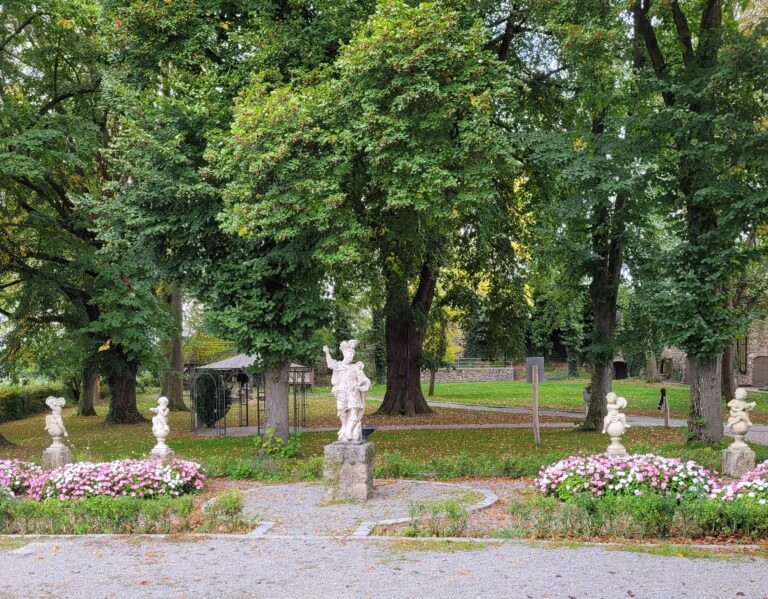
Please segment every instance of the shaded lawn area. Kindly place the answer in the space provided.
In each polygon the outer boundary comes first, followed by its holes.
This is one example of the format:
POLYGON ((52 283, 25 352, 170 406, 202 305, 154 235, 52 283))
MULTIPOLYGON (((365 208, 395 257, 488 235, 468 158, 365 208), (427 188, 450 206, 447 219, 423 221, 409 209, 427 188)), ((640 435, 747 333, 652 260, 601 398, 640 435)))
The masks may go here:
MULTIPOLYGON (((528 429, 491 429, 450 429, 399 431, 376 431, 373 436, 378 465, 384 464, 394 456, 422 465, 424 471, 432 471, 434 460, 467 457, 477 462, 497 462, 510 459, 523 461, 526 475, 533 474, 539 467, 572 454, 588 454, 604 451, 608 443, 607 436, 594 432, 582 432, 572 429, 542 429, 542 444, 536 448, 532 442, 532 432, 528 429)), ((79 461, 145 457, 154 444, 150 423, 130 425, 106 425, 102 417, 84 418, 76 416, 70 408, 64 416, 69 431, 74 460, 79 461)), ((169 442, 179 458, 190 459, 214 466, 213 471, 222 472, 222 462, 258 460, 251 437, 195 436, 188 431, 188 413, 174 413, 171 417, 173 428, 169 442)), ((630 452, 653 452, 668 456, 695 460, 711 468, 719 468, 721 449, 687 445, 681 429, 632 427, 623 439, 630 452)), ((27 459, 40 463, 42 450, 50 443, 43 429, 43 415, 37 415, 22 420, 1 425, 0 431, 19 446, 1 449, 0 457, 27 459)), ((336 438, 333 432, 310 432, 301 435, 301 454, 295 462, 319 460, 325 445, 336 438)), ((768 459, 768 447, 755 446, 758 460, 768 459)), ((141 402, 143 411, 153 404, 148 398, 141 402)))

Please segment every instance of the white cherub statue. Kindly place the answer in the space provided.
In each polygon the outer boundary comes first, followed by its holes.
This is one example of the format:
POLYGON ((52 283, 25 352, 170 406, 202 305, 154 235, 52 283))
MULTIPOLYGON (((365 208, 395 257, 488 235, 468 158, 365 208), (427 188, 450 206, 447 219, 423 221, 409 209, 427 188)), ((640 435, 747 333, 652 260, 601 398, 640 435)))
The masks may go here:
POLYGON ((611 439, 611 443, 607 450, 607 455, 616 455, 623 456, 628 455, 626 449, 621 443, 621 438, 625 432, 630 426, 627 422, 626 415, 619 411, 627 406, 626 398, 618 397, 615 393, 609 392, 606 396, 607 408, 608 412, 604 419, 604 425, 601 433, 607 433, 611 439))
POLYGON ((747 393, 745 389, 740 388, 736 390, 734 399, 728 402, 727 406, 730 408, 730 412, 727 425, 734 434, 735 440, 731 447, 748 447, 744 440, 744 438, 752 424, 748 412, 754 409, 757 403, 753 402, 747 402, 747 393))
POLYGON ((166 457, 171 450, 166 443, 170 430, 168 419, 169 411, 168 407, 169 401, 165 396, 158 399, 158 406, 150 408, 150 412, 155 414, 152 419, 152 432, 158 442, 151 452, 153 456, 162 457, 166 457))
POLYGON ((328 368, 333 371, 332 380, 332 392, 336 398, 337 414, 341 421, 341 427, 338 433, 338 441, 345 442, 362 442, 362 428, 361 423, 365 408, 365 394, 371 386, 371 382, 364 372, 364 366, 362 362, 353 362, 357 340, 341 341, 340 347, 343 357, 342 361, 335 360, 331 357, 328 346, 323 347, 328 368))
POLYGON ((46 415, 44 431, 45 429, 52 438, 52 443, 51 448, 58 448, 63 447, 60 437, 69 437, 64 425, 62 417, 62 409, 66 403, 65 398, 49 396, 45 401, 46 405, 52 410, 52 414, 46 415))

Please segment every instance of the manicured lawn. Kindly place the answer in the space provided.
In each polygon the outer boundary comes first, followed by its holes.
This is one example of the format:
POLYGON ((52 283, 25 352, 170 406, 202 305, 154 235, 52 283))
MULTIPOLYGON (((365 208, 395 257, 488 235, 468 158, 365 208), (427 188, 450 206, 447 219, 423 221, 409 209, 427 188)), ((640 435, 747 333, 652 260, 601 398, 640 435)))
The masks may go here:
MULTIPOLYGON (((456 383, 436 384, 435 395, 430 400, 476 405, 520 407, 531 407, 531 385, 521 381, 502 382, 456 383)), ((613 382, 613 391, 626 398, 628 402, 627 413, 652 415, 661 417, 661 412, 656 409, 658 404, 661 388, 666 387, 672 417, 687 418, 689 406, 689 386, 666 383, 650 384, 632 379, 613 382)), ((545 381, 539 385, 539 397, 541 407, 582 412, 583 408, 582 392, 590 380, 584 378, 567 380, 545 381)), ((768 422, 768 393, 750 393, 750 401, 756 401, 757 405, 753 414, 755 422, 768 422)), ((383 397, 385 389, 380 385, 374 385, 369 393, 369 397, 383 397)), ((327 389, 318 389, 318 392, 327 392, 327 389)), ((423 389, 426 396, 427 388, 426 384, 423 389)))
MULTIPOLYGON (((609 442, 604 434, 580 432, 572 429, 542 429, 542 446, 533 447, 531 430, 489 428, 485 429, 448 429, 401 431, 377 431, 373 437, 379 466, 396 457, 410 462, 409 468, 429 472, 441 467, 435 460, 465 459, 498 463, 504 460, 519 460, 524 462, 523 472, 533 473, 539 466, 575 453, 602 452, 609 442)), ((64 418, 75 460, 106 460, 145 456, 154 445, 150 422, 117 426, 104 424, 106 404, 96 406, 100 416, 88 418, 78 417, 72 407, 65 410, 64 418)), ((257 460, 252 437, 203 437, 190 433, 189 413, 172 413, 170 443, 179 457, 217 466, 214 471, 223 472, 222 464, 230 461, 257 460)), ((682 429, 632 427, 623 440, 631 452, 650 452, 693 459, 710 467, 719 468, 720 459, 719 448, 687 446, 682 429)), ((437 396, 441 400, 476 404, 526 406, 530 387, 520 382, 437 385, 437 396)), ((0 457, 28 459, 39 463, 43 449, 51 442, 44 430, 44 413, 0 425, 0 432, 18 446, 0 449, 0 457)), ((579 409, 581 381, 561 382, 542 384, 542 404, 548 407, 579 409)), ((654 414, 658 387, 634 383, 616 383, 616 390, 654 414)), ((328 424, 335 424, 335 405, 326 392, 321 391, 309 398, 309 419, 328 424)), ((333 431, 302 434, 302 450, 298 460, 318 460, 324 446, 335 438, 333 431)), ((670 388, 671 405, 680 407, 685 401, 685 388, 670 388)), ((149 394, 140 397, 139 408, 147 417, 157 395, 149 394)), ((755 446, 759 460, 768 459, 768 447, 755 446)), ((371 401, 367 412, 375 409, 379 403, 371 401)), ((479 472, 495 472, 494 467, 488 467, 479 472)), ((506 469, 506 473, 519 471, 506 469)), ((372 396, 378 395, 375 387, 372 396)))

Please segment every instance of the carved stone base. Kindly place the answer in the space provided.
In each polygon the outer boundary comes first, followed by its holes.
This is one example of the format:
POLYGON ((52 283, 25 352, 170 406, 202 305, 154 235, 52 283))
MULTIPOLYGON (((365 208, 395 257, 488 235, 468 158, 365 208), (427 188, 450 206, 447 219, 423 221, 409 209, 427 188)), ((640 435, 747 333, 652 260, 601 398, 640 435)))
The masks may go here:
POLYGON ((625 447, 620 443, 619 438, 611 438, 611 443, 607 449, 606 454, 610 456, 619 456, 624 457, 629 455, 625 447))
POLYGON ((150 452, 150 458, 155 459, 159 459, 166 463, 172 463, 175 458, 175 453, 167 446, 162 448, 156 447, 150 452))
POLYGON ((722 451, 722 473, 733 478, 738 478, 748 471, 755 467, 755 453, 748 446, 740 447, 732 445, 722 451))
POLYGON ((351 500, 357 502, 364 502, 370 497, 373 485, 373 446, 370 442, 358 443, 335 442, 325 446, 324 455, 324 481, 326 485, 326 501, 338 501, 351 500))
POLYGON ((72 462, 72 458, 70 448, 64 445, 60 445, 57 447, 51 446, 46 449, 43 454, 43 470, 52 470, 68 464, 72 462))

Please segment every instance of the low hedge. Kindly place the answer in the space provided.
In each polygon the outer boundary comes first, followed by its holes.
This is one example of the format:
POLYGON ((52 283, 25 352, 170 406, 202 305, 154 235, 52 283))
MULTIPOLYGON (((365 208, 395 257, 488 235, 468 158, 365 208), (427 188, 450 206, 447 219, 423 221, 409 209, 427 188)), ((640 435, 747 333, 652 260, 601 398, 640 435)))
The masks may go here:
POLYGON ((68 392, 63 384, 35 385, 20 386, 0 386, 0 423, 23 418, 29 415, 48 410, 44 400, 49 396, 65 396, 68 392))

